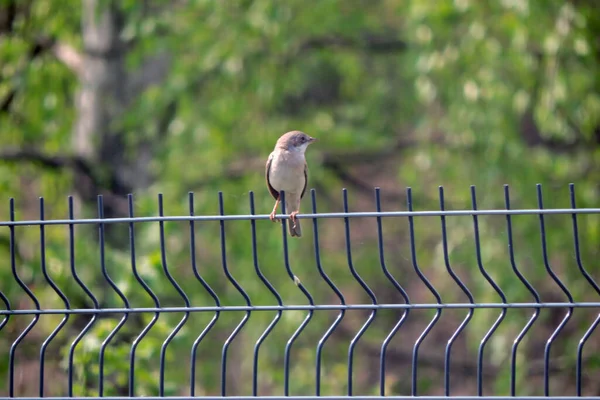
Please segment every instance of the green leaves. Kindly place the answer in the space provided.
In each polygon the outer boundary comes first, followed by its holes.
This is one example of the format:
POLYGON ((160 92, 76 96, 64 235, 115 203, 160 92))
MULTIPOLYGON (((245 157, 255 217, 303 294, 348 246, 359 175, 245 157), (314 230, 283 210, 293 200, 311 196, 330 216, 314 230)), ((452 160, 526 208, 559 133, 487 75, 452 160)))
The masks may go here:
MULTIPOLYGON (((45 196, 48 218, 66 218, 66 195, 77 194, 77 218, 96 216, 95 194, 104 194, 111 216, 127 215, 126 192, 135 192, 135 215, 157 215, 156 193, 164 193, 166 214, 188 215, 187 192, 195 192, 195 215, 218 214, 217 191, 223 191, 225 214, 249 214, 248 191, 255 191, 256 213, 268 213, 273 204, 264 184, 264 161, 281 133, 298 128, 320 139, 308 152, 310 187, 318 188, 319 212, 341 211, 340 189, 348 186, 353 211, 373 210, 371 187, 383 186, 384 210, 405 209, 405 186, 413 186, 416 209, 438 209, 437 185, 444 184, 448 209, 471 209, 469 185, 477 185, 478 208, 504 208, 502 184, 510 183, 512 208, 536 208, 535 183, 543 182, 546 207, 568 207, 568 182, 576 182, 578 207, 598 206, 600 97, 598 90, 597 15, 587 2, 438 0, 370 1, 321 0, 310 4, 297 0, 151 2, 112 1, 123 21, 119 54, 92 54, 83 42, 81 6, 67 8, 57 2, 31 1, 19 6, 10 32, 0 30, 0 220, 8 219, 8 197, 18 198, 18 219, 37 218, 36 196, 45 196), (99 70, 78 72, 57 53, 56 43, 65 45, 80 57, 118 63, 124 58, 116 88, 98 101, 80 95, 81 88, 108 85, 94 78, 99 70), (114 112, 116 94, 126 99, 115 113, 99 113, 109 128, 91 134, 87 154, 77 154, 75 123, 89 104, 114 112), (37 157, 10 157, 6 149, 32 148, 50 157, 82 156, 91 174, 70 162, 55 167, 37 157), (109 162, 112 153, 123 154, 124 163, 109 162)), ((480 218, 482 263, 512 301, 531 301, 531 295, 511 270, 504 217, 480 218)), ((256 275, 248 221, 227 221, 225 256, 231 273, 256 304, 274 304, 275 299, 256 275)), ((164 306, 182 306, 184 301, 165 275, 157 223, 135 225, 137 270, 164 306)), ((478 301, 498 301, 498 297, 480 274, 474 247, 472 218, 449 218, 450 261, 478 301)), ((218 222, 195 223, 197 267, 225 304, 243 304, 243 298, 224 275, 218 222)), ((514 217, 515 264, 543 295, 563 296, 548 278, 541 251, 538 218, 514 217)), ((167 266, 194 306, 213 306, 214 300, 195 277, 190 259, 188 223, 165 223, 167 266)), ((257 264, 289 304, 307 302, 286 273, 279 225, 260 220, 256 223, 258 247, 257 264)), ((438 219, 415 219, 418 263, 445 299, 464 299, 447 275, 438 219)), ((546 219, 550 264, 573 291, 587 300, 594 296, 574 262, 570 215, 546 219)), ((363 301, 364 294, 348 271, 342 221, 319 220, 323 268, 344 291, 348 302, 363 301)), ((285 313, 260 350, 261 393, 279 394, 283 386, 282 360, 285 344, 306 314, 304 310, 285 313)), ((154 301, 140 286, 131 269, 127 225, 107 232, 106 265, 110 275, 135 307, 154 307, 154 301)), ((169 395, 187 395, 191 346, 215 314, 207 312, 193 313, 167 351, 169 395)), ((123 305, 104 280, 99 263, 98 226, 76 227, 75 269, 103 305, 123 305)), ((374 224, 352 221, 353 258, 361 275, 386 302, 401 301, 380 270, 374 224)), ((157 394, 157 359, 162 343, 182 317, 182 313, 163 314, 139 345, 136 355, 136 395, 157 394)), ((405 218, 392 220, 385 234, 388 266, 417 303, 433 299, 413 272, 405 218)), ((205 395, 219 393, 221 346, 245 313, 224 314, 199 348, 196 381, 205 395)), ((314 347, 338 313, 316 314, 292 351, 293 394, 313 394, 314 347)), ((325 346, 324 390, 336 395, 346 390, 348 341, 364 323, 365 315, 350 312, 341 329, 325 346)), ((72 279, 66 227, 46 230, 46 261, 51 276, 78 309, 92 304, 72 279)), ((17 228, 17 267, 45 305, 63 306, 40 272, 39 229, 17 228)), ((119 320, 113 316, 99 321, 76 350, 76 393, 96 394, 98 348, 119 320)), ((316 271, 310 221, 305 221, 306 238, 290 242, 290 266, 319 302, 338 302, 316 271)), ((399 314, 381 313, 357 346, 356 383, 360 393, 376 393, 370 361, 399 314)), ((106 367, 113 385, 106 394, 119 394, 127 385, 128 353, 132 341, 153 315, 129 321, 107 349, 106 367)), ((531 314, 511 312, 485 351, 497 373, 490 375, 489 388, 504 394, 508 348, 531 314)), ((433 314, 415 312, 393 345, 400 368, 388 368, 388 394, 409 394, 408 375, 402 372, 415 340, 433 314)), ((276 313, 254 312, 229 353, 240 381, 251 376, 250 350, 276 313)), ((580 216, 581 259, 592 275, 597 274, 598 215, 580 216)), ((468 363, 498 314, 479 309, 465 333, 463 349, 468 363)), ((466 312, 445 315, 426 343, 437 355, 466 312)), ((15 305, 27 298, 13 282, 10 268, 0 269, 0 289, 15 305)), ((438 391, 443 371, 426 355, 432 370, 422 374, 421 390, 438 391)), ((518 370, 526 370, 529 360, 537 336, 521 344, 518 370)), ((563 335, 571 348, 591 322, 585 320, 563 335)), ((11 319, 0 342, 6 349, 22 325, 11 319)), ((9 260, 8 230, 0 231, 0 259, 9 260)), ((67 340, 51 355, 65 363, 67 340)), ((41 337, 46 337, 58 321, 40 324, 41 337)), ((66 327, 69 338, 81 328, 72 321, 66 327)), ((312 209, 308 193, 301 206, 304 213, 312 209)), ((539 323, 547 333, 556 327, 547 321, 539 323)), ((519 393, 531 383, 519 377, 519 393)), ((99 2, 97 14, 112 2, 99 2)))

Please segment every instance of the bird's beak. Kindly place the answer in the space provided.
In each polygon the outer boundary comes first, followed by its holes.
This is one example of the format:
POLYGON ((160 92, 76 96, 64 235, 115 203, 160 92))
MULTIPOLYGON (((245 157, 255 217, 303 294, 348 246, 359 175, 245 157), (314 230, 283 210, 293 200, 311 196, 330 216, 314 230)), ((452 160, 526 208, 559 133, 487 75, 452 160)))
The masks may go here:
POLYGON ((318 141, 318 139, 313 137, 310 137, 310 141, 311 143, 317 141, 318 141))

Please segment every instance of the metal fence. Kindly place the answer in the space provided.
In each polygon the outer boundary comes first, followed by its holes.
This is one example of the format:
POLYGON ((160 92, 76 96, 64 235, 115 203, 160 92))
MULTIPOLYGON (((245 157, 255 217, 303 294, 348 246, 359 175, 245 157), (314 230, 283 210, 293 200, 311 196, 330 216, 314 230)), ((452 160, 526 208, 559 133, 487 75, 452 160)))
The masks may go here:
MULTIPOLYGON (((268 215, 256 215, 253 194, 249 195, 250 215, 225 215, 223 196, 219 193, 219 215, 194 215, 194 195, 189 194, 189 216, 164 216, 162 195, 158 196, 158 217, 134 217, 133 196, 128 197, 129 217, 104 219, 102 196, 98 198, 98 218, 76 220, 72 197, 68 202, 68 219, 46 221, 43 198, 39 204, 39 220, 15 220, 15 202, 10 200, 8 221, 0 221, 0 232, 6 232, 9 258, 2 261, 2 269, 11 270, 12 281, 0 282, 0 340, 10 344, 0 352, 1 370, 7 377, 5 390, 0 390, 0 395, 20 397, 17 388, 19 359, 17 349, 33 346, 26 340, 43 315, 55 315, 63 317, 47 336, 35 342, 36 365, 29 373, 34 375, 40 388, 38 398, 44 397, 48 370, 44 367, 47 349, 75 315, 86 315, 86 323, 68 336, 61 363, 66 391, 63 396, 76 397, 74 386, 77 380, 75 351, 92 328, 103 318, 113 317, 116 323, 101 343, 96 367, 98 395, 87 398, 104 397, 106 392, 106 354, 111 352, 111 341, 134 314, 152 316, 129 345, 127 389, 122 398, 140 396, 136 391, 136 350, 161 316, 174 313, 183 316, 160 345, 158 373, 155 377, 159 395, 143 398, 163 398, 166 394, 167 350, 193 313, 204 313, 213 317, 190 346, 189 385, 177 393, 189 393, 181 398, 201 396, 195 380, 199 363, 212 363, 219 369, 220 393, 210 397, 227 396, 228 358, 230 348, 255 313, 274 312, 275 316, 253 344, 253 349, 243 349, 251 359, 253 373, 250 392, 241 394, 247 398, 260 395, 258 359, 259 351, 267 338, 282 334, 274 331, 285 313, 294 310, 306 313, 286 342, 283 354, 283 397, 291 398, 290 382, 294 380, 292 348, 317 314, 327 312, 337 312, 314 347, 313 394, 302 398, 322 396, 324 349, 349 310, 362 310, 369 314, 350 340, 346 355, 346 391, 335 396, 357 396, 354 390, 356 349, 381 310, 397 310, 399 317, 379 345, 378 380, 375 396, 390 396, 387 371, 389 346, 403 334, 403 328, 411 312, 430 310, 433 314, 412 344, 411 355, 405 366, 410 372, 410 392, 403 396, 391 393, 396 398, 421 395, 418 390, 421 346, 439 321, 444 310, 464 310, 465 316, 449 335, 443 353, 443 381, 438 382, 440 398, 453 395, 451 382, 453 347, 462 333, 473 324, 473 314, 485 309, 498 315, 491 326, 486 326, 476 352, 476 367, 472 374, 478 396, 484 396, 486 347, 511 309, 527 310, 529 315, 510 345, 506 384, 509 396, 517 396, 517 382, 523 371, 517 362, 519 347, 526 340, 543 343, 543 396, 551 397, 552 364, 551 349, 577 309, 591 310, 599 315, 587 321, 574 353, 567 355, 574 368, 575 396, 582 396, 584 376, 593 379, 600 377, 598 362, 586 361, 586 345, 600 340, 595 330, 600 322, 600 287, 592 275, 599 272, 598 259, 589 260, 589 273, 581 256, 579 222, 592 214, 600 214, 600 208, 576 208, 574 186, 570 185, 570 208, 544 209, 542 187, 537 185, 537 209, 511 209, 508 185, 504 189, 504 209, 478 210, 475 188, 471 188, 472 207, 468 210, 446 210, 443 187, 439 191, 439 210, 413 211, 412 189, 407 189, 407 211, 383 212, 379 188, 375 190, 375 212, 349 212, 347 192, 343 191, 343 213, 318 213, 315 190, 308 195, 311 212, 297 216, 307 224, 312 223, 312 242, 314 267, 337 301, 333 303, 317 303, 309 289, 310 283, 295 273, 290 258, 285 208, 281 215, 282 267, 306 299, 306 304, 285 304, 280 293, 262 271, 257 260, 256 221, 268 219, 268 215), (527 214, 538 219, 538 233, 545 272, 556 285, 564 301, 544 301, 515 261, 513 230, 513 217, 527 214), (480 219, 486 216, 498 216, 504 219, 507 248, 507 261, 513 274, 531 296, 531 301, 511 302, 482 261, 480 219), (471 218, 477 271, 501 301, 497 302, 477 302, 465 279, 461 279, 449 261, 447 220, 454 217, 471 218), (350 221, 356 218, 366 218, 376 221, 376 248, 380 270, 402 300, 396 303, 382 303, 354 265, 350 221), (247 291, 234 277, 227 263, 226 225, 233 221, 248 221, 254 269, 265 290, 273 295, 273 304, 254 305, 247 291), (445 302, 417 259, 415 221, 423 217, 436 217, 438 225, 430 226, 440 234, 446 275, 468 301, 462 302, 445 302), (343 221, 347 268, 369 301, 351 302, 329 276, 321 262, 320 224, 326 223, 330 218, 343 221), (158 224, 160 234, 160 263, 168 283, 178 294, 184 306, 161 306, 158 293, 147 284, 136 263, 136 229, 139 224, 158 224), (411 301, 405 284, 398 279, 386 259, 382 221, 394 218, 407 222, 409 262, 414 272, 436 301, 428 303, 411 301), (546 219, 551 215, 562 215, 570 219, 572 232, 573 268, 577 268, 581 283, 594 301, 576 301, 564 281, 552 267, 548 249, 546 219), (221 268, 228 284, 243 297, 243 304, 223 305, 217 293, 204 278, 197 261, 196 248, 197 225, 213 221, 219 225, 221 268), (154 307, 135 307, 109 273, 105 232, 109 225, 124 225, 128 227, 130 267, 139 289, 153 298, 154 307), (191 265, 196 281, 212 298, 212 304, 195 305, 173 274, 167 260, 165 222, 187 222, 191 265), (98 226, 99 264, 105 284, 122 301, 123 307, 108 307, 101 304, 93 290, 80 276, 82 267, 75 264, 76 225, 93 225, 98 226), (86 293, 86 308, 78 308, 53 279, 52 270, 46 263, 46 230, 55 225, 63 226, 68 233, 68 267, 72 283, 86 293), (51 288, 65 305, 61 308, 48 307, 34 293, 18 263, 18 232, 25 227, 37 227, 39 231, 39 254, 42 282, 37 283, 51 288), (221 348, 221 360, 197 360, 197 349, 222 315, 235 312, 244 313, 231 332, 219 342, 209 344, 221 348), (563 309, 564 315, 549 337, 527 337, 542 311, 550 309, 563 309), (28 302, 13 299, 16 289, 28 302), (26 325, 16 323, 28 317, 26 325)), ((305 237, 297 240, 310 240, 310 230, 305 225, 305 237)))

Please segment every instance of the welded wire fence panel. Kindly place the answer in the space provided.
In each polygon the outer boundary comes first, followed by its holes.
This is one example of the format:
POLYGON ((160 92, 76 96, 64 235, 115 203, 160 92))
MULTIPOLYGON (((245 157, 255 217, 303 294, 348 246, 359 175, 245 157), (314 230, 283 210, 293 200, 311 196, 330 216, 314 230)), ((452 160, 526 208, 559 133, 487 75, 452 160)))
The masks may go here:
POLYGON ((128 217, 104 218, 103 198, 98 197, 97 218, 76 218, 73 198, 68 198, 66 219, 47 219, 44 199, 39 200, 39 218, 17 219, 15 201, 9 200, 7 220, 0 222, 3 261, 0 288, 0 396, 26 398, 57 397, 205 397, 430 396, 463 398, 467 396, 508 397, 600 396, 600 335, 596 329, 600 321, 600 208, 577 208, 574 185, 569 186, 568 208, 545 208, 542 186, 537 185, 536 208, 512 209, 508 185, 504 189, 503 208, 478 210, 476 189, 471 186, 470 209, 448 210, 443 188, 439 187, 437 210, 417 210, 411 189, 407 189, 406 211, 383 211, 380 189, 374 191, 373 211, 351 212, 347 190, 342 192, 342 212, 318 213, 316 191, 305 198, 300 221, 305 225, 303 238, 288 237, 286 209, 281 210, 279 226, 273 226, 266 215, 257 215, 253 192, 248 196, 248 215, 226 214, 224 195, 218 194, 216 215, 195 215, 194 194, 189 195, 186 215, 166 215, 162 194, 158 198, 156 216, 135 217, 133 196, 128 196, 128 217))

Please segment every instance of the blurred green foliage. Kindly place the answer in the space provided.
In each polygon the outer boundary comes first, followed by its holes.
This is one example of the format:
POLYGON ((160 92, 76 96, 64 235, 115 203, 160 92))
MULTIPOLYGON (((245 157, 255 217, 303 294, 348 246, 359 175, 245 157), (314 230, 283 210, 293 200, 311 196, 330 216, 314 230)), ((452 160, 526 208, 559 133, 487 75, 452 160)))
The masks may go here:
MULTIPOLYGON (((93 181, 92 192, 108 199, 107 217, 127 216, 126 192, 134 193, 135 216, 157 215, 157 193, 164 193, 165 215, 189 215, 187 191, 195 191, 195 215, 219 214, 217 191, 223 192, 225 214, 250 214, 248 192, 253 190, 257 213, 268 213, 273 203, 264 185, 264 161, 281 133, 298 128, 321 140, 307 151, 311 187, 317 188, 318 212, 342 211, 341 187, 348 187, 351 211, 374 210, 372 187, 382 186, 383 210, 406 210, 405 187, 412 186, 414 210, 439 209, 437 185, 445 186, 446 209, 471 209, 470 185, 477 186, 477 208, 505 208, 502 184, 511 185, 511 208, 537 208, 535 183, 543 182, 544 208, 570 207, 568 182, 576 182, 577 207, 600 206, 600 18, 596 1, 470 0, 172 1, 85 1, 66 8, 62 2, 0 0, 0 205, 0 220, 9 220, 8 198, 16 198, 16 220, 39 218, 38 195, 45 198, 45 219, 68 218, 67 195, 74 195, 76 218, 95 217, 98 209, 82 176, 93 181), (128 100, 121 103, 109 95, 101 97, 108 129, 91 135, 92 155, 78 153, 73 137, 84 99, 77 91, 96 81, 60 58, 58 44, 74 49, 85 65, 96 57, 123 64, 124 76, 112 86, 128 100), (108 13, 119 18, 118 53, 97 53, 87 47, 82 28, 108 13), (129 86, 157 54, 168 60, 167 74, 138 93, 129 86), (111 161, 121 151, 125 161, 111 161), (100 146, 117 137, 113 147, 100 146)), ((123 301, 107 282, 106 275, 120 288, 132 307, 155 307, 155 303, 133 274, 129 237, 134 232, 136 270, 164 307, 181 307, 186 303, 166 275, 168 270, 194 307, 216 304, 194 273, 194 266, 225 305, 244 305, 244 297, 223 274, 224 263, 255 306, 278 304, 255 271, 260 268, 287 304, 309 304, 285 271, 280 227, 263 220, 256 222, 257 255, 253 253, 250 221, 194 223, 196 264, 191 264, 189 223, 165 222, 163 241, 159 224, 105 225, 106 245, 100 248, 98 226, 76 225, 71 256, 67 226, 47 226, 43 232, 47 251, 42 259, 39 226, 0 229, 0 289, 14 308, 34 308, 10 270, 10 236, 14 231, 16 269, 45 309, 66 306, 44 277, 43 266, 74 308, 93 308, 93 301, 74 280, 72 267, 103 307, 123 307, 123 301), (226 231, 226 248, 221 248, 220 231, 226 231)), ((158 394, 160 357, 165 354, 164 395, 187 395, 193 378, 197 394, 221 394, 223 345, 246 313, 224 311, 197 347, 195 377, 190 378, 191 347, 215 313, 133 313, 113 338, 112 333, 123 315, 98 315, 73 352, 74 395, 97 395, 103 347, 104 396, 128 394, 132 342, 139 341, 135 354, 135 396, 158 394), (141 341, 138 335, 152 320, 154 324, 141 341), (176 336, 170 336, 182 318, 187 318, 176 336)), ((448 256, 445 260, 439 217, 415 218, 416 261, 446 303, 469 301, 445 270, 449 262, 479 302, 502 301, 478 269, 484 267, 512 303, 535 300, 510 267, 505 216, 478 217, 481 254, 477 254, 472 217, 447 217, 448 256)), ((598 301, 598 295, 581 274, 575 257, 571 216, 546 216, 547 261, 542 250, 538 216, 513 216, 514 263, 547 302, 568 300, 546 271, 550 266, 578 301, 598 301)), ((350 273, 342 220, 318 220, 321 258, 316 260, 311 221, 305 219, 304 238, 290 241, 289 266, 319 304, 340 302, 316 270, 317 261, 343 292, 347 303, 369 302, 369 298, 350 273)), ((484 392, 492 395, 509 395, 511 344, 532 314, 532 310, 510 310, 484 351, 484 392)), ((352 263, 382 303, 404 302, 382 271, 375 220, 351 219, 352 263)), ((542 393, 543 346, 567 311, 545 308, 518 349, 516 393, 531 396, 542 393)), ((451 394, 476 395, 476 356, 481 342, 501 310, 477 310, 452 349, 451 394)), ((406 218, 383 219, 385 264, 415 302, 436 302, 414 270, 406 218)), ((308 313, 286 310, 259 350, 258 394, 282 395, 284 384, 284 347, 308 313)), ((354 360, 354 394, 379 395, 379 348, 403 312, 381 310, 357 345, 354 360)), ((307 395, 315 393, 315 347, 339 312, 318 311, 290 349, 289 394, 307 395)), ((436 311, 414 309, 391 343, 387 357, 386 394, 410 395, 412 345, 436 311)), ((227 394, 251 394, 254 344, 277 313, 253 311, 228 351, 227 394)), ((348 391, 347 346, 370 314, 348 310, 340 327, 324 345, 321 394, 339 395, 348 391)), ((468 312, 446 309, 421 348, 418 394, 443 394, 443 354, 446 343, 468 312)), ((552 348, 551 395, 573 395, 576 346, 598 311, 577 309, 552 348)), ((90 318, 74 314, 47 349, 48 396, 66 394, 70 346, 90 318)), ((43 315, 16 351, 16 371, 33 371, 16 392, 38 394, 39 346, 63 318, 59 315, 43 315)), ((593 278, 600 279, 600 215, 578 216, 581 260, 593 278)), ((8 382, 8 349, 32 317, 15 315, 0 331, 0 381, 8 382)), ((598 332, 593 333, 584 350, 584 393, 598 393, 598 332)), ((308 194, 301 210, 312 209, 308 194)))

